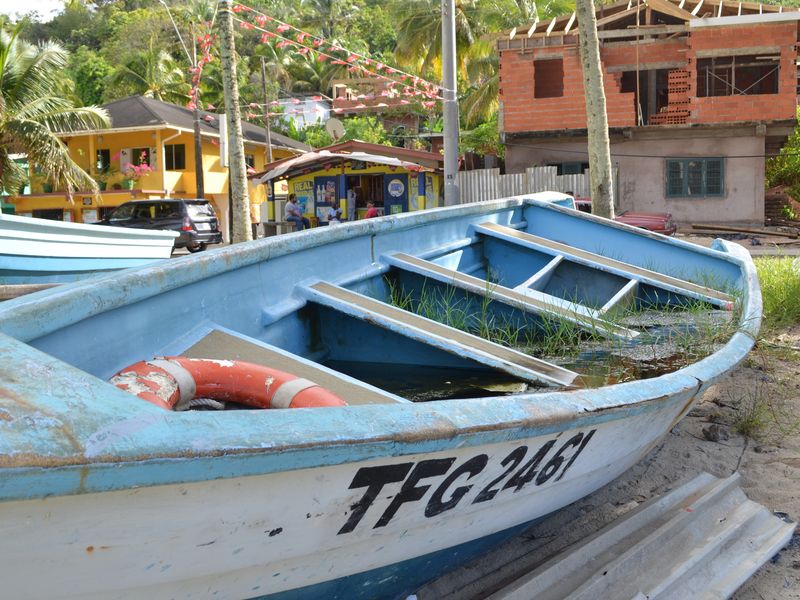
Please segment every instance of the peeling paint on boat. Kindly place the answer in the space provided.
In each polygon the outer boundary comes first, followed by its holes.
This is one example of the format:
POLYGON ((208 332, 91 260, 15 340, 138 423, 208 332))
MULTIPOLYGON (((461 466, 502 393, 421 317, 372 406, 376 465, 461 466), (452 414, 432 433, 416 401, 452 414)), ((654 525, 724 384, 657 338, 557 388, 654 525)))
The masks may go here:
MULTIPOLYGON (((720 241, 707 250, 539 201, 521 197, 367 221, 259 240, 50 290, 0 305, 0 525, 9 535, 2 537, 4 591, 12 597, 163 598, 217 595, 236 599, 259 595, 358 598, 394 597, 422 580, 456 548, 462 557, 501 533, 511 531, 599 488, 639 460, 691 407, 698 395, 746 356, 758 332, 762 302, 752 262, 741 247, 720 241), (343 287, 386 272, 381 256, 397 251, 427 259, 438 249, 474 243, 475 226, 489 221, 598 253, 613 246, 616 261, 649 261, 670 277, 685 277, 685 267, 712 272, 726 289, 736 289, 742 302, 739 329, 723 347, 699 362, 660 377, 592 389, 564 389, 504 396, 414 403, 393 401, 320 409, 172 413, 137 399, 104 381, 126 366, 157 356, 177 355, 216 331, 257 350, 314 362, 300 335, 303 315, 316 306, 301 291, 321 279, 343 287), (49 565, 47 579, 36 574, 43 561, 49 565)), ((340 377, 369 396, 380 396, 380 391, 340 377)), ((374 330, 377 341, 392 340, 397 331, 374 330)), ((442 362, 465 359, 436 349, 442 362)))

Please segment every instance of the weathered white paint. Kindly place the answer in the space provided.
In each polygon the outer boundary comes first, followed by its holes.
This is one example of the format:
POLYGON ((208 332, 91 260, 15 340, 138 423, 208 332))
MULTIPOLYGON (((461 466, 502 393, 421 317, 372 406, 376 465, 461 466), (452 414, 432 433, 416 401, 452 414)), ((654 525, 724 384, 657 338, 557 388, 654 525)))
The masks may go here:
POLYGON ((696 389, 655 411, 576 428, 565 423, 566 429, 527 440, 258 476, 3 503, 0 513, 0 547, 3 594, 10 598, 80 598, 84 600, 115 598, 244 598, 296 588, 376 568, 475 539, 545 515, 591 492, 636 463, 687 408, 696 389), (486 468, 470 479, 467 472, 450 482, 442 500, 452 499, 454 489, 471 486, 454 508, 427 519, 424 509, 447 474, 421 479, 416 485, 429 487, 420 501, 404 502, 385 527, 374 527, 401 488, 401 483, 386 484, 352 532, 337 534, 350 516, 351 506, 363 498, 366 487, 348 489, 358 468, 442 458, 456 458, 448 473, 482 452, 489 456, 486 468), (557 473, 541 486, 532 481, 519 491, 501 489, 491 501, 472 504, 481 491, 507 469, 500 463, 514 450, 525 444, 529 449, 517 467, 494 487, 501 488, 548 441, 557 440, 539 465, 540 473, 572 434, 597 430, 560 482, 557 473))

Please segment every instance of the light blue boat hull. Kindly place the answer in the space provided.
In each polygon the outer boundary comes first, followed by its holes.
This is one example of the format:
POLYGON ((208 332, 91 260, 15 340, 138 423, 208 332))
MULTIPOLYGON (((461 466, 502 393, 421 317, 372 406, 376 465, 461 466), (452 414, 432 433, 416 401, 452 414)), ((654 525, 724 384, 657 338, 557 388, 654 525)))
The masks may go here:
POLYGON ((722 241, 710 250, 581 214, 538 198, 512 198, 485 203, 402 215, 266 239, 79 282, 0 304, 0 534, 0 575, 9 594, 19 598, 333 597, 395 598, 539 518, 594 491, 636 463, 688 411, 699 394, 746 356, 758 331, 762 304, 753 265, 744 251, 722 241), (699 362, 660 377, 593 389, 574 388, 567 370, 415 316, 387 304, 387 277, 423 277, 433 286, 448 280, 470 299, 475 282, 488 280, 500 313, 535 320, 543 313, 565 315, 581 327, 597 327, 610 336, 630 335, 603 320, 604 310, 634 297, 670 304, 686 297, 729 308, 732 291, 741 313, 738 330, 720 350, 699 362), (319 382, 348 401, 347 407, 266 411, 168 412, 106 383, 113 374, 140 360, 179 355, 268 363, 319 382), (356 376, 355 363, 367 379, 400 368, 413 375, 420 366, 448 373, 500 374, 541 387, 523 394, 415 402, 356 376), (47 563, 47 581, 31 570, 47 563))
POLYGON ((56 221, 9 215, 0 215, 0 284, 8 285, 61 283, 74 281, 106 272, 150 264, 158 260, 169 258, 177 233, 169 231, 154 231, 56 221))

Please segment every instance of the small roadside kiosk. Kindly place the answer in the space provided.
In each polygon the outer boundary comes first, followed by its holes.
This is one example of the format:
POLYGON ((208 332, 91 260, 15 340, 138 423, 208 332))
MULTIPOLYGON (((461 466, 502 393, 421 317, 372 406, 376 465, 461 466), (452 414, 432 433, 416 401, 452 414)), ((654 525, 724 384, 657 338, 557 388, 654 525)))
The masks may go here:
POLYGON ((441 206, 443 159, 441 155, 428 152, 362 142, 353 140, 268 164, 263 171, 250 176, 254 183, 267 185, 268 191, 268 217, 270 221, 283 221, 282 204, 276 205, 275 187, 280 182, 286 182, 289 195, 294 194, 303 213, 316 225, 327 225, 330 207, 341 209, 341 220, 354 220, 364 218, 368 203, 375 205, 379 215, 392 214, 441 206))

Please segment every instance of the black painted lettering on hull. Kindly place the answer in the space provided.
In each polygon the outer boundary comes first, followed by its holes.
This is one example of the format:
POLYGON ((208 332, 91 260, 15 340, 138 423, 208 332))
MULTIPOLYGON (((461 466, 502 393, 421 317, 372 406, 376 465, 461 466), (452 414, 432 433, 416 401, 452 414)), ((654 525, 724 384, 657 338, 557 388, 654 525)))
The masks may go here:
POLYGON ((528 446, 519 446, 510 451, 499 463, 499 468, 492 469, 492 462, 487 454, 478 454, 453 467, 457 457, 441 458, 372 467, 362 467, 356 473, 348 489, 367 488, 360 500, 351 506, 351 514, 337 534, 351 533, 362 521, 384 487, 389 484, 402 482, 399 492, 392 496, 390 504, 375 523, 372 528, 384 527, 390 523, 403 504, 421 502, 430 489, 435 487, 424 509, 425 517, 430 518, 454 509, 473 489, 473 484, 455 486, 460 479, 465 483, 486 471, 500 470, 499 474, 480 490, 471 503, 476 504, 491 501, 499 494, 511 489, 515 493, 532 484, 538 486, 562 479, 592 438, 596 430, 591 430, 586 433, 578 432, 561 445, 551 457, 551 451, 557 446, 558 438, 549 440, 539 447, 528 461, 523 463, 529 450, 528 446), (437 486, 436 478, 444 478, 437 486))

